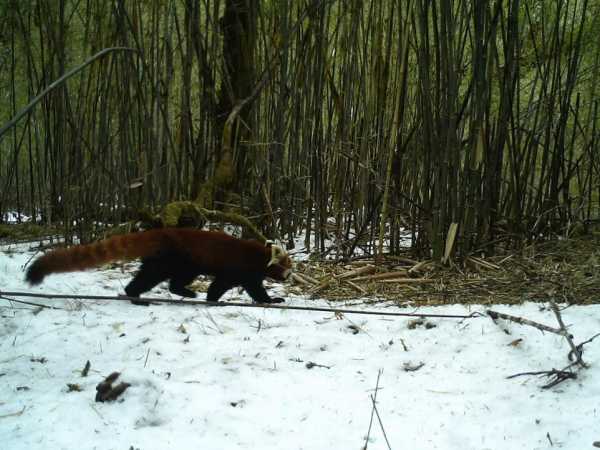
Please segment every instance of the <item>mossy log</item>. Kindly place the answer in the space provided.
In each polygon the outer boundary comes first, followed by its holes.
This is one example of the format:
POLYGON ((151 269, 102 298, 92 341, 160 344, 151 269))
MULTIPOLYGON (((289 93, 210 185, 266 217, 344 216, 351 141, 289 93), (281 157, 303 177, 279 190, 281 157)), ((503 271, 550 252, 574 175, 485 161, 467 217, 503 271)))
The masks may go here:
POLYGON ((267 239, 250 220, 243 216, 235 213, 207 209, 192 201, 176 201, 167 204, 157 218, 160 225, 165 227, 180 226, 194 226, 201 227, 208 221, 215 221, 239 225, 244 229, 245 233, 264 243, 267 239))

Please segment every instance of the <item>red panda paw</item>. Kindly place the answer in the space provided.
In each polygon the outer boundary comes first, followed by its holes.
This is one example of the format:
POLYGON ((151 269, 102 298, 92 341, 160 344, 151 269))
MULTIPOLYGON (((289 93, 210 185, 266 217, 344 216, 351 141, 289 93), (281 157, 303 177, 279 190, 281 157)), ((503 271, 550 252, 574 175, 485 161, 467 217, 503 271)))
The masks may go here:
POLYGON ((131 303, 135 305, 142 306, 150 306, 150 303, 147 301, 139 299, 139 297, 140 296, 135 295, 119 294, 118 297, 123 299, 130 300, 131 303), (137 300, 133 300, 133 298, 137 298, 136 297, 138 298, 137 300))
POLYGON ((133 305, 142 306, 150 306, 150 302, 142 300, 131 300, 131 302, 133 305))

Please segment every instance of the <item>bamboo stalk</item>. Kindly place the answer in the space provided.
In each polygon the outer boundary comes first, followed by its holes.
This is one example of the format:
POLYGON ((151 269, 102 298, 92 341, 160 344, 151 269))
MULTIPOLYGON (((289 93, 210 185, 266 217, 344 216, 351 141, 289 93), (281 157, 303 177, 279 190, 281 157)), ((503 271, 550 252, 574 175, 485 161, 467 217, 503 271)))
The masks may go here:
POLYGON ((403 276, 408 276, 408 271, 404 270, 400 271, 396 270, 396 271, 381 273, 376 274, 367 276, 363 276, 351 279, 355 282, 362 281, 369 281, 380 280, 390 278, 397 278, 403 276))
POLYGON ((368 274, 375 272, 378 269, 373 265, 369 265, 361 267, 351 270, 338 275, 334 278, 341 279, 352 278, 356 281, 356 277, 360 277, 361 275, 368 274))
POLYGON ((417 278, 399 278, 397 279, 386 279, 378 280, 379 282, 384 283, 407 284, 424 284, 437 282, 440 281, 435 279, 417 278))

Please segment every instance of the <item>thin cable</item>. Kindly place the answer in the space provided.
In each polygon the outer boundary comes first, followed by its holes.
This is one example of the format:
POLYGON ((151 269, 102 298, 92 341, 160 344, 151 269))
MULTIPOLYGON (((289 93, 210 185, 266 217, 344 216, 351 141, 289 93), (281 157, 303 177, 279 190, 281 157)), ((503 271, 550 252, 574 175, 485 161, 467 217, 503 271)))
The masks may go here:
POLYGON ((92 295, 58 294, 49 294, 22 292, 14 292, 0 291, 0 296, 26 297, 37 298, 60 299, 91 300, 114 301, 120 301, 127 300, 180 305, 201 305, 215 307, 223 307, 232 306, 250 308, 310 311, 367 315, 391 316, 410 317, 448 318, 453 319, 467 319, 485 316, 477 311, 467 315, 441 314, 419 313, 385 312, 375 311, 365 311, 340 308, 311 307, 307 306, 297 306, 276 304, 260 303, 218 302, 212 302, 197 300, 178 300, 149 297, 108 296, 92 295))

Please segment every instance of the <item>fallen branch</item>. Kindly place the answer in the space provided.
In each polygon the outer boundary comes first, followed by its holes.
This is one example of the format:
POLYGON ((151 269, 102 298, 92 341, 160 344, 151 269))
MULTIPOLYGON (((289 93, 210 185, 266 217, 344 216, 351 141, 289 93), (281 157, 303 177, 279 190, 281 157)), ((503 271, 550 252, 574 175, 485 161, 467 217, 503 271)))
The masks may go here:
POLYGON ((380 415, 376 406, 376 401, 373 395, 370 396, 372 402, 373 408, 377 417, 378 421, 384 437, 386 443, 388 448, 388 450, 392 450, 384 427, 381 419, 380 415))
POLYGON ((574 344, 572 340, 573 336, 567 332, 566 327, 563 321, 558 307, 554 301, 550 301, 550 305, 556 317, 560 327, 561 333, 565 338, 571 348, 570 355, 574 356, 577 364, 584 368, 588 366, 582 359, 582 349, 580 349, 574 344))
POLYGON ((597 333, 589 339, 585 341, 584 341, 577 345, 577 348, 580 349, 586 344, 591 342, 596 338, 600 336, 600 333, 597 333))
MULTIPOLYGON (((554 328, 549 326, 520 317, 507 314, 501 313, 491 310, 487 310, 486 313, 494 320, 499 318, 517 323, 521 325, 528 325, 538 329, 543 332, 545 331, 564 336, 567 334, 566 330, 554 328)), ((571 338, 573 336, 569 335, 571 338)))
POLYGON ((492 319, 501 318, 532 326, 543 331, 548 331, 563 336, 567 341, 571 349, 568 354, 568 359, 573 362, 561 370, 554 369, 543 371, 518 373, 507 377, 509 379, 521 376, 542 376, 549 377, 550 381, 541 387, 544 389, 548 389, 557 385, 568 379, 577 379, 577 373, 572 368, 587 368, 588 366, 582 359, 584 345, 593 341, 596 337, 600 336, 600 332, 589 339, 577 345, 574 344, 572 336, 567 330, 558 307, 554 301, 549 301, 551 308, 554 313, 559 324, 560 329, 555 329, 523 318, 506 315, 489 310, 487 312, 492 319))
MULTIPOLYGON (((542 386, 542 389, 547 389, 553 387, 562 382, 568 379, 576 379, 578 374, 571 369, 575 366, 587 368, 588 366, 584 364, 583 367, 577 360, 564 368, 559 370, 555 369, 543 371, 518 373, 507 377, 509 379, 521 376, 533 376, 542 375, 548 377, 555 377, 546 384, 542 386)), ((575 346, 576 350, 576 354, 582 356, 583 352, 583 346, 586 344, 591 342, 600 335, 598 332, 597 334, 575 346)), ((568 359, 572 361, 574 357, 573 354, 573 350, 568 354, 568 359)))
POLYGON ((555 386, 564 381, 570 379, 577 379, 577 374, 569 369, 574 365, 572 364, 560 370, 554 369, 545 371, 529 372, 525 372, 512 375, 507 377, 507 379, 510 379, 522 376, 536 376, 555 377, 546 384, 540 387, 543 389, 548 389, 555 386))
POLYGON ((365 444, 362 449, 363 450, 367 450, 368 443, 370 436, 371 429, 375 412, 375 400, 376 400, 379 389, 379 383, 382 372, 382 369, 379 369, 374 394, 375 395, 370 397, 373 399, 373 407, 371 411, 371 414, 370 421, 367 434, 365 438, 365 444))
POLYGON ((329 366, 316 363, 310 361, 306 363, 305 366, 307 369, 311 369, 315 367, 330 369, 331 369, 332 366, 329 366))

